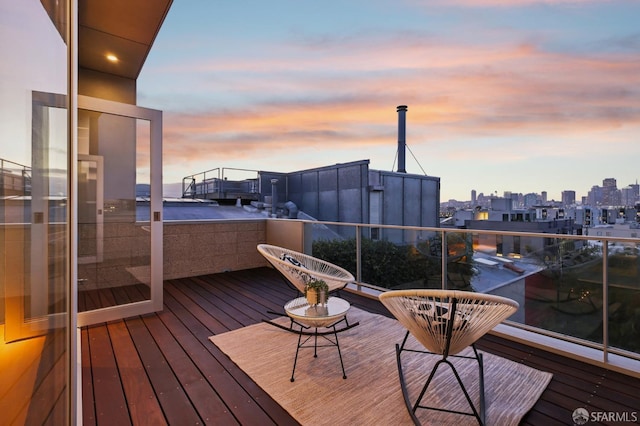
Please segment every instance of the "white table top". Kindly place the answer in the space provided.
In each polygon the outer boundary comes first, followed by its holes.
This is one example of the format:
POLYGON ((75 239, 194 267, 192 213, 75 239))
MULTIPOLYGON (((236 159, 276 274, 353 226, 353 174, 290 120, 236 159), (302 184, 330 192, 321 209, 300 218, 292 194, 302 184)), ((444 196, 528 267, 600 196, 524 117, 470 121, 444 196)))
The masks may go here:
POLYGON ((292 300, 287 303, 284 308, 287 315, 305 325, 313 327, 328 327, 340 320, 345 316, 351 305, 346 300, 336 297, 329 297, 327 301, 326 305, 310 305, 304 297, 300 297, 292 300))

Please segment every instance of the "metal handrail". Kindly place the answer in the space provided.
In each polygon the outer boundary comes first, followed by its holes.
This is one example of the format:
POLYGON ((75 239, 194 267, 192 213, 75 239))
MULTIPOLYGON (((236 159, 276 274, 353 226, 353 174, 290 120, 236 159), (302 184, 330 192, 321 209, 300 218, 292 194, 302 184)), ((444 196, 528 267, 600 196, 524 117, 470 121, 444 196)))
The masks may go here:
MULTIPOLYGON (((243 172, 251 172, 256 174, 256 180, 258 179, 259 171, 250 169, 223 167, 225 168, 215 168, 187 176, 182 179, 182 198, 207 198, 207 195, 220 193, 224 192, 227 179, 226 173, 230 171, 243 172)), ((257 192, 257 187, 252 189, 253 192, 257 192)))
POLYGON ((31 167, 12 161, 0 158, 0 186, 4 189, 8 189, 21 192, 24 195, 29 195, 31 192, 31 167), (20 179, 21 183, 15 186, 13 177, 20 179), (16 166, 18 167, 6 167, 6 164, 16 166), (6 185, 7 181, 10 181, 10 185, 6 185))

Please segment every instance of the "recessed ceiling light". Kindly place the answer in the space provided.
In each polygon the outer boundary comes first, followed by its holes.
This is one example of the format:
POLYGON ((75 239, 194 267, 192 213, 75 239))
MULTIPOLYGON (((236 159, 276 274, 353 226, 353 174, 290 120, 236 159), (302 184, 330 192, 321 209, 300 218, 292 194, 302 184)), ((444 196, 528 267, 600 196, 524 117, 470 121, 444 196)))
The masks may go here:
POLYGON ((110 62, 118 62, 118 60, 119 60, 117 56, 113 54, 107 54, 106 57, 110 62))

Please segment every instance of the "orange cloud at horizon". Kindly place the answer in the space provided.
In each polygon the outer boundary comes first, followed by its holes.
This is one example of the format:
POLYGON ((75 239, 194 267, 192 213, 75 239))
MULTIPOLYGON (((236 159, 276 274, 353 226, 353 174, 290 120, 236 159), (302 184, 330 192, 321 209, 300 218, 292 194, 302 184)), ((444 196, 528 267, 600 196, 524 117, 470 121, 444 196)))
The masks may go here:
MULTIPOLYGON (((188 112, 164 111, 164 162, 169 168, 189 163, 201 164, 204 158, 212 158, 212 168, 230 160, 241 161, 258 157, 273 159, 304 152, 349 150, 361 153, 366 159, 371 151, 387 146, 392 153, 397 129, 396 105, 408 104, 407 129, 410 144, 417 144, 417 152, 433 152, 435 144, 453 141, 465 141, 464 149, 437 152, 441 158, 492 160, 492 152, 499 152, 503 161, 518 161, 537 155, 533 148, 523 144, 515 153, 508 138, 539 139, 534 148, 539 152, 569 155, 576 151, 597 152, 598 147, 584 144, 597 135, 603 144, 620 143, 607 133, 640 128, 639 88, 640 84, 640 64, 633 55, 596 53, 588 54, 548 52, 531 42, 465 45, 415 37, 401 42, 396 39, 378 43, 375 50, 352 39, 347 54, 334 50, 331 43, 294 60, 287 56, 264 59, 258 58, 201 65, 196 83, 203 90, 211 89, 222 98, 232 94, 247 98, 246 103, 223 107, 198 105, 201 109, 188 112), (222 87, 215 85, 222 79, 227 84, 222 87), (559 139, 568 141, 559 149, 559 139)), ((199 170, 185 170, 185 175, 199 170)))

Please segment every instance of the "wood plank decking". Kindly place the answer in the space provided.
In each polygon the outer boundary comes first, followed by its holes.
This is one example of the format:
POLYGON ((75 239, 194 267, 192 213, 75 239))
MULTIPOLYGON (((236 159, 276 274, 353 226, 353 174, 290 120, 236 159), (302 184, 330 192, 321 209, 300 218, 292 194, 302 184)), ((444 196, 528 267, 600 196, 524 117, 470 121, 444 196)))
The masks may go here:
MULTIPOLYGON (((85 328, 81 330, 83 419, 85 425, 167 424, 176 425, 198 424, 245 425, 294 425, 299 424, 208 340, 209 336, 253 324, 269 317, 267 311, 280 311, 285 302, 296 295, 271 268, 256 269, 166 281, 164 285, 164 310, 158 313, 85 328)), ((539 401, 523 420, 524 425, 573 425, 571 415, 576 408, 583 407, 590 411, 640 412, 640 380, 579 362, 541 350, 492 336, 486 336, 478 343, 481 349, 554 374, 553 379, 539 401)), ((387 315, 386 309, 376 300, 342 292, 341 296, 359 308, 387 315)))

